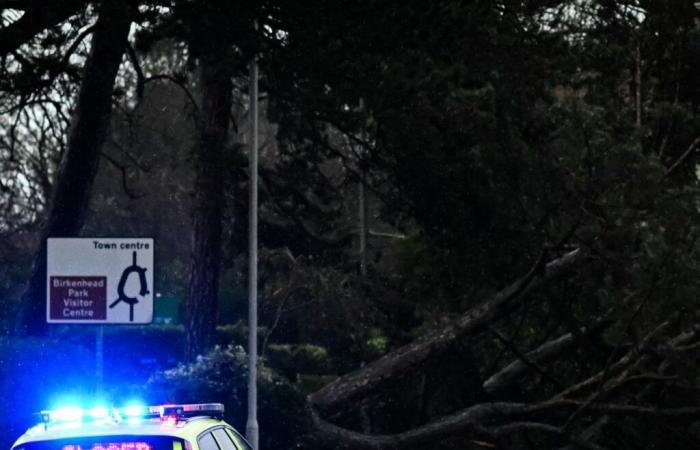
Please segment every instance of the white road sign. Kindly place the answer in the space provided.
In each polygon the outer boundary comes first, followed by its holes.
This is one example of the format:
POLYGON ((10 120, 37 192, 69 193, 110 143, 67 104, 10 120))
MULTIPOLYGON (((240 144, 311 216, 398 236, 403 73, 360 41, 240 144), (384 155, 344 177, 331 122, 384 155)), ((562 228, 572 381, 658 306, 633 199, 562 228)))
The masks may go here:
POLYGON ((117 324, 137 324, 150 323, 153 318, 154 239, 150 238, 48 238, 47 246, 47 323, 117 324))

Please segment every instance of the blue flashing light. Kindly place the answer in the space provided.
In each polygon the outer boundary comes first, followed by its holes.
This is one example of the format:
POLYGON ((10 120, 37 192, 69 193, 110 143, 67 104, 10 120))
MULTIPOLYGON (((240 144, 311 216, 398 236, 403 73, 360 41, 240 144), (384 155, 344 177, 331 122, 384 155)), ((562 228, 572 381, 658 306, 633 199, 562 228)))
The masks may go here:
POLYGON ((109 417, 110 414, 109 409, 103 406, 96 406, 92 408, 91 408, 89 412, 90 417, 97 420, 101 419, 105 419, 109 417))
POLYGON ((145 407, 141 405, 136 404, 130 405, 125 407, 120 410, 124 415, 130 418, 139 418, 143 416, 145 411, 145 407))
POLYGON ((55 422, 78 422, 82 421, 83 415, 83 410, 78 407, 63 407, 50 412, 50 421, 55 422))

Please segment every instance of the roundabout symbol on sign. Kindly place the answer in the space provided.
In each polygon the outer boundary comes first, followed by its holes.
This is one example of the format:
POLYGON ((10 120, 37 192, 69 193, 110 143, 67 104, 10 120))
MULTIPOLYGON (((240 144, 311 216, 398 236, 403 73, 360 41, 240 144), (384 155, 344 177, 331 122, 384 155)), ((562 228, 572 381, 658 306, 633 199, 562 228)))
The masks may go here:
POLYGON ((122 301, 129 305, 130 309, 130 321, 133 322, 134 306, 139 302, 138 297, 130 297, 125 293, 124 289, 130 275, 134 274, 138 275, 140 286, 139 296, 144 296, 150 293, 146 278, 146 268, 137 265, 137 252, 134 250, 132 265, 128 267, 123 271, 117 287, 118 297, 114 302, 110 304, 109 308, 112 309, 122 301))

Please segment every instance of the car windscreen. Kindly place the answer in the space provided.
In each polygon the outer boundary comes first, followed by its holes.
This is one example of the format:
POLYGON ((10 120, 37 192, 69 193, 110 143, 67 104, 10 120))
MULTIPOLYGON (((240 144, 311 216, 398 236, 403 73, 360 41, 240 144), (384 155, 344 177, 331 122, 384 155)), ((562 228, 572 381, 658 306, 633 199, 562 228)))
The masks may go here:
POLYGON ((170 436, 134 435, 116 435, 112 436, 102 436, 71 438, 52 440, 29 442, 16 446, 11 450, 183 450, 185 447, 181 439, 170 436))

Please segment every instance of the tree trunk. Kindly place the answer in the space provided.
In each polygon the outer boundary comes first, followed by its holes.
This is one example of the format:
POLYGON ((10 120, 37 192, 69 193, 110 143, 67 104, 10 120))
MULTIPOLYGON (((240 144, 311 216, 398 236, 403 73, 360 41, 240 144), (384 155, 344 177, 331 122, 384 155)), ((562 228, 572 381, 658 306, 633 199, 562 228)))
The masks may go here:
POLYGON ((82 227, 89 204, 93 183, 98 167, 102 145, 107 135, 111 116, 112 91, 117 72, 127 45, 131 20, 136 8, 124 0, 106 0, 100 5, 99 16, 94 32, 91 52, 86 61, 66 151, 59 169, 47 220, 42 230, 39 250, 35 260, 33 272, 22 298, 22 309, 19 315, 16 330, 17 334, 40 334, 46 332, 46 238, 51 237, 67 237, 77 235, 82 227))
POLYGON ((635 124, 638 130, 642 125, 642 66, 641 47, 641 43, 637 42, 635 53, 635 107, 636 117, 635 124))
MULTIPOLYGON (((217 315, 217 305, 222 238, 223 198, 223 152, 227 140, 230 114, 232 103, 232 66, 224 55, 227 51, 207 51, 200 59, 201 108, 199 145, 195 156, 196 166, 193 243, 188 297, 186 308, 186 333, 185 356, 188 361, 194 360, 196 356, 205 352, 213 344, 217 315)), ((217 43, 212 43, 211 49, 217 48, 217 43)))

